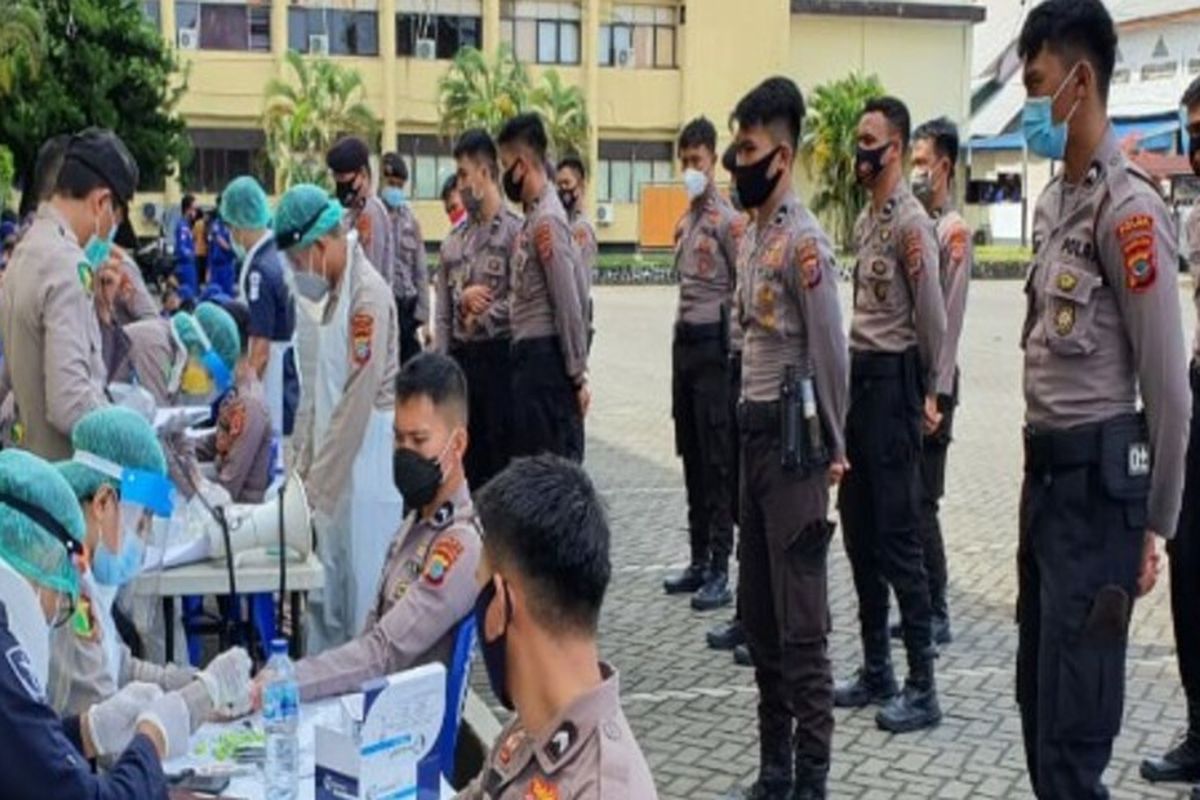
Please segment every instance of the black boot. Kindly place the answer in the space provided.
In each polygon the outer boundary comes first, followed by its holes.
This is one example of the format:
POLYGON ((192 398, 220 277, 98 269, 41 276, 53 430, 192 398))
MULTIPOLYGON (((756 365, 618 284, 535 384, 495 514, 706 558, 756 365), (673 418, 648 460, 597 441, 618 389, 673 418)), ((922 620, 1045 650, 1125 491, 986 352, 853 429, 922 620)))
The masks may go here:
POLYGON ((754 665, 747 645, 743 643, 736 646, 733 650, 733 660, 736 665, 749 667, 754 665))
POLYGON ((715 558, 714 562, 707 573, 705 583, 692 597, 691 604, 693 609, 699 611, 708 611, 728 605, 732 602, 733 596, 728 584, 728 571, 727 562, 718 564, 715 558))
POLYGON ((864 666, 858 670, 854 679, 840 682, 835 686, 834 697, 834 706, 840 708, 861 708, 871 704, 884 704, 896 695, 899 691, 890 659, 887 633, 864 636, 864 666))
MULTIPOLYGON (((910 675, 901 693, 886 704, 876 715, 876 723, 879 728, 894 733, 905 733, 936 726, 941 720, 941 712, 937 697, 934 678, 932 657, 927 655, 920 664, 910 666, 910 675)), ((910 657, 910 664, 915 660, 910 657)))
POLYGON ((1182 742, 1164 754, 1161 758, 1144 760, 1141 765, 1141 776, 1146 780, 1152 782, 1193 782, 1200 781, 1200 735, 1194 735, 1190 732, 1182 742))
POLYGON ((687 593, 694 593, 704 585, 706 570, 703 562, 694 561, 678 575, 664 580, 663 584, 665 592, 669 595, 687 593))
POLYGON ((728 623, 717 627, 707 632, 706 639, 708 647, 715 650, 731 650, 738 645, 745 643, 746 638, 744 629, 739 619, 735 617, 728 623))
POLYGON ((794 785, 790 800, 825 800, 827 792, 828 763, 817 765, 807 763, 797 760, 796 765, 794 785))
POLYGON ((792 782, 792 745, 791 736, 785 731, 774 730, 770 732, 760 727, 760 766, 758 779, 748 787, 738 787, 725 796, 725 800, 791 800, 792 782))

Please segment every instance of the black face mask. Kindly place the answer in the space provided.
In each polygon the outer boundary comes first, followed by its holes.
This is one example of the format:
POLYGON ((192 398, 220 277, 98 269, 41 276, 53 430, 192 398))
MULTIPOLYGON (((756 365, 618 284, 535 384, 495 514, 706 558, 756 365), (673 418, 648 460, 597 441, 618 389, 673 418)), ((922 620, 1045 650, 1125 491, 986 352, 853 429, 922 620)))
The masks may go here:
POLYGON ((890 142, 873 149, 867 149, 860 146, 856 149, 855 162, 855 174, 859 184, 865 187, 870 187, 875 181, 883 168, 882 159, 891 145, 890 142))
POLYGON ((355 178, 348 181, 341 181, 336 183, 336 196, 343 207, 348 208, 354 204, 358 196, 358 192, 355 186, 355 178))
POLYGON ((571 191, 560 190, 558 194, 560 201, 563 206, 565 211, 569 214, 573 213, 578 200, 578 196, 575 192, 571 191))
POLYGON ((393 452, 393 477, 395 486, 403 498, 406 509, 419 511, 433 501, 443 482, 443 473, 438 459, 429 459, 412 449, 400 448, 393 452))
POLYGON ((487 640, 485 631, 487 610, 497 595, 494 578, 489 580, 480 591, 476 599, 474 610, 478 639, 491 689, 504 708, 513 711, 514 705, 507 686, 507 673, 506 650, 508 625, 511 621, 511 601, 505 586, 505 629, 492 641, 487 640))
POLYGON ((773 176, 768 176, 768 169, 781 147, 777 147, 760 160, 751 164, 736 166, 733 173, 737 195, 743 209, 754 209, 763 205, 775 189, 783 174, 782 168, 773 176))
POLYGON ((503 174, 502 179, 503 187, 506 195, 511 202, 518 203, 522 201, 522 190, 525 177, 523 175, 520 181, 516 181, 513 176, 516 166, 516 162, 503 174))

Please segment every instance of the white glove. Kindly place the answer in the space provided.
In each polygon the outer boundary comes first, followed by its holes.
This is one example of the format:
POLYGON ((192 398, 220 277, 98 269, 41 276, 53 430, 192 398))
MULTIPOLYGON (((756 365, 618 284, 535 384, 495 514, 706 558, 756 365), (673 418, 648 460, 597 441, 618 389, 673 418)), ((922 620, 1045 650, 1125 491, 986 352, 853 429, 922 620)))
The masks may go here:
POLYGON ((135 682, 129 684, 109 698, 90 707, 87 712, 87 720, 93 747, 97 756, 112 756, 121 753, 133 738, 136 718, 140 712, 163 696, 161 688, 152 684, 135 682))
POLYGON ((226 651, 212 660, 206 669, 200 672, 198 677, 207 689, 212 700, 215 712, 223 716, 239 716, 250 711, 250 698, 252 661, 244 648, 237 647, 226 651))
POLYGON ((145 723, 155 726, 161 734, 165 745, 164 761, 180 757, 187 753, 190 734, 190 716, 186 703, 177 692, 163 695, 155 701, 137 717, 135 726, 145 723))

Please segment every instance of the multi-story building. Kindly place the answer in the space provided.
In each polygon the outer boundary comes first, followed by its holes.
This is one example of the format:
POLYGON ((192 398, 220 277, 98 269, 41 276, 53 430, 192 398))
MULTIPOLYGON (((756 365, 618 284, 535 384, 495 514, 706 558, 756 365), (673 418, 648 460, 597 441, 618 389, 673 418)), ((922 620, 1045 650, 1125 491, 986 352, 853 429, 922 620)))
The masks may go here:
POLYGON ((436 200, 442 179, 452 170, 451 145, 438 136, 437 82, 460 47, 471 45, 490 53, 500 42, 510 44, 535 81, 549 67, 585 91, 591 127, 592 207, 604 245, 631 244, 639 241, 639 199, 644 185, 675 180, 673 141, 683 122, 704 113, 722 130, 737 99, 762 77, 783 73, 795 79, 806 93, 824 81, 856 71, 879 74, 888 90, 910 102, 915 122, 941 113, 965 121, 969 103, 972 24, 983 18, 984 9, 973 2, 950 0, 579 0, 145 0, 146 11, 190 65, 189 86, 181 104, 196 154, 184 186, 168 185, 164 202, 175 203, 181 191, 193 191, 207 202, 231 177, 263 164, 264 138, 259 125, 265 83, 281 73, 286 50, 325 54, 361 72, 368 103, 382 120, 382 142, 406 156, 413 176, 409 193, 429 239, 439 239, 447 227, 436 200))

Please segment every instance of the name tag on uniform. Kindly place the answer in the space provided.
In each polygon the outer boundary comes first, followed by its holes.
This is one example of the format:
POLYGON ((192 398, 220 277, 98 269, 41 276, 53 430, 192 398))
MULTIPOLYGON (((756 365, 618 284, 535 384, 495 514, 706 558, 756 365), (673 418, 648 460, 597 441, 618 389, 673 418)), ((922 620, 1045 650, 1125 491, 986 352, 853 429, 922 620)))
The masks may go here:
POLYGON ((1143 477, 1150 475, 1151 461, 1149 445, 1144 442, 1134 442, 1129 445, 1127 456, 1127 472, 1130 477, 1143 477))

